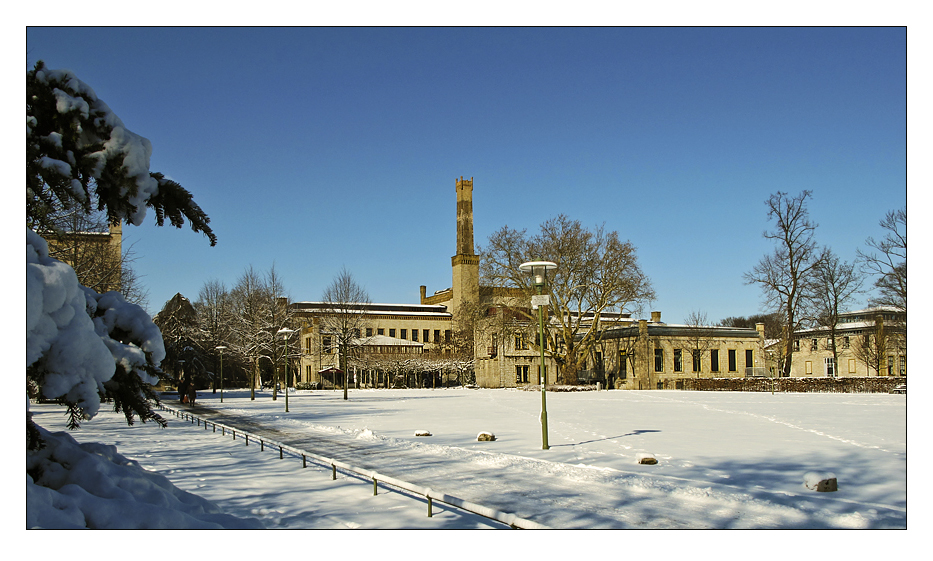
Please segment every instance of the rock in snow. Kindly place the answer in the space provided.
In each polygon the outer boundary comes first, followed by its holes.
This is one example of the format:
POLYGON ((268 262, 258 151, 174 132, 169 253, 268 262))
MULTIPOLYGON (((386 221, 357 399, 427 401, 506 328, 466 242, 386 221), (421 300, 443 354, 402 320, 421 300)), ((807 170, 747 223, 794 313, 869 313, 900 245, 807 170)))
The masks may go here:
POLYGON ((637 463, 641 464, 652 465, 657 464, 658 462, 655 456, 651 454, 647 453, 637 453, 636 456, 637 463))
POLYGON ((813 490, 820 492, 832 492, 837 491, 837 480, 835 474, 828 472, 822 472, 810 471, 805 474, 804 479, 804 483, 807 488, 813 490))

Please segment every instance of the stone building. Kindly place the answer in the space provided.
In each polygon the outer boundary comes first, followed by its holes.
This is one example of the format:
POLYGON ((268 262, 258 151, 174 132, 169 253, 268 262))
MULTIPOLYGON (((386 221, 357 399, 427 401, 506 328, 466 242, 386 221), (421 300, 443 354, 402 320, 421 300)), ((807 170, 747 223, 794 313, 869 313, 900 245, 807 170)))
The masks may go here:
MULTIPOLYGON (((835 332, 838 361, 833 360, 831 330, 825 326, 795 331, 794 350, 792 358, 791 377, 842 377, 885 376, 906 376, 907 367, 906 346, 906 312, 890 306, 864 309, 841 314, 835 332), (884 341, 880 347, 876 344, 876 340, 884 341)), ((769 347, 769 370, 779 375, 778 356, 780 342, 769 347)))
MULTIPOLYGON (((402 355, 409 360, 415 355, 433 355, 442 354, 449 349, 453 339, 452 326, 452 315, 444 305, 390 304, 361 304, 359 308, 362 317, 355 355, 351 365, 350 380, 352 384, 367 383, 374 386, 385 384, 385 379, 377 376, 370 382, 364 381, 364 375, 372 375, 378 368, 370 359, 381 358, 383 364, 390 364, 393 355, 402 355)), ((339 371, 339 350, 332 335, 328 331, 323 317, 333 305, 322 302, 296 302, 291 305, 292 312, 300 326, 299 381, 318 383, 324 385, 342 385, 343 372, 339 371)))
MULTIPOLYGON (((480 286, 478 257, 475 252, 473 237, 473 179, 455 179, 456 209, 456 253, 451 259, 451 286, 428 296, 426 286, 420 286, 420 304, 367 304, 362 307, 368 321, 359 334, 360 355, 380 356, 384 364, 394 355, 420 355, 434 359, 421 362, 427 370, 441 363, 469 369, 480 387, 499 388, 538 384, 540 353, 529 341, 531 329, 499 329, 502 324, 522 320, 506 316, 511 309, 531 306, 527 296, 519 290, 505 287, 480 286), (367 344, 374 345, 378 337, 380 352, 365 349, 367 344)), ((687 378, 767 376, 763 323, 752 329, 662 324, 659 312, 652 312, 651 320, 632 318, 627 314, 603 314, 601 340, 578 379, 583 383, 597 383, 620 389, 680 388, 687 378)), ((328 304, 320 302, 297 302, 290 305, 301 327, 301 380, 336 383, 341 373, 336 372, 339 356, 321 320, 328 304)), ((555 361, 546 356, 544 374, 549 385, 562 382, 555 361)), ((359 361, 355 382, 375 373, 359 361)), ((375 383, 385 380, 376 374, 375 383)))

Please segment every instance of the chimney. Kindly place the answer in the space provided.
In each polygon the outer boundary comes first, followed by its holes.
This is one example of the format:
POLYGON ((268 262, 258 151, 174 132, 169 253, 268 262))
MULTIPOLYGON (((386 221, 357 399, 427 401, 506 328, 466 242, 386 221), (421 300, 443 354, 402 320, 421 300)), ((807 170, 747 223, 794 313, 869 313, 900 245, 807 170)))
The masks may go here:
POLYGON ((660 323, 661 321, 661 312, 659 311, 655 311, 651 312, 651 322, 656 323, 660 323))
POLYGON ((420 294, 421 304, 424 304, 426 297, 426 286, 421 284, 420 289, 420 294))
POLYGON ((758 332, 760 337, 764 338, 765 328, 765 324, 763 323, 756 323, 755 326, 756 331, 758 332))

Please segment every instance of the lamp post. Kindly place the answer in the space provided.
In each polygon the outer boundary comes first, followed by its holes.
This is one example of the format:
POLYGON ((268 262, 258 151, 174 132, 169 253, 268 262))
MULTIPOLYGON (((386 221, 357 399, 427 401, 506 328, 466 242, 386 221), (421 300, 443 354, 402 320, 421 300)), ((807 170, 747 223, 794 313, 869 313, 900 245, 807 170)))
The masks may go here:
POLYGON ((221 345, 214 348, 220 352, 220 400, 223 404, 223 388, 224 384, 223 379, 223 351, 228 347, 221 345))
POLYGON ((288 401, 288 336, 295 331, 284 327, 278 331, 277 334, 282 336, 285 341, 285 413, 289 412, 288 401))
POLYGON ((543 293, 546 287, 546 280, 547 271, 558 267, 555 263, 547 261, 533 261, 520 264, 519 269, 524 272, 532 273, 532 279, 537 291, 537 295, 532 297, 532 307, 538 309, 539 331, 540 362, 539 379, 541 386, 541 400, 542 449, 549 450, 548 439, 546 400, 546 379, 545 366, 543 306, 549 305, 549 295, 543 293))

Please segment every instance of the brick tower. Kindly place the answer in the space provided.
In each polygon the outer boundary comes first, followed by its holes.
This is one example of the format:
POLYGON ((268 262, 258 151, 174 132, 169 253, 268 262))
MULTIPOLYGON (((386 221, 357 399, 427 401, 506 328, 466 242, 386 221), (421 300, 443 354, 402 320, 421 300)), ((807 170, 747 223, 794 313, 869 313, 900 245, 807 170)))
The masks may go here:
POLYGON ((456 181, 457 219, 457 254, 452 257, 452 293, 451 312, 456 320, 458 314, 465 304, 478 303, 479 297, 479 257, 474 253, 473 234, 473 217, 472 202, 473 178, 465 181, 462 177, 456 181))

